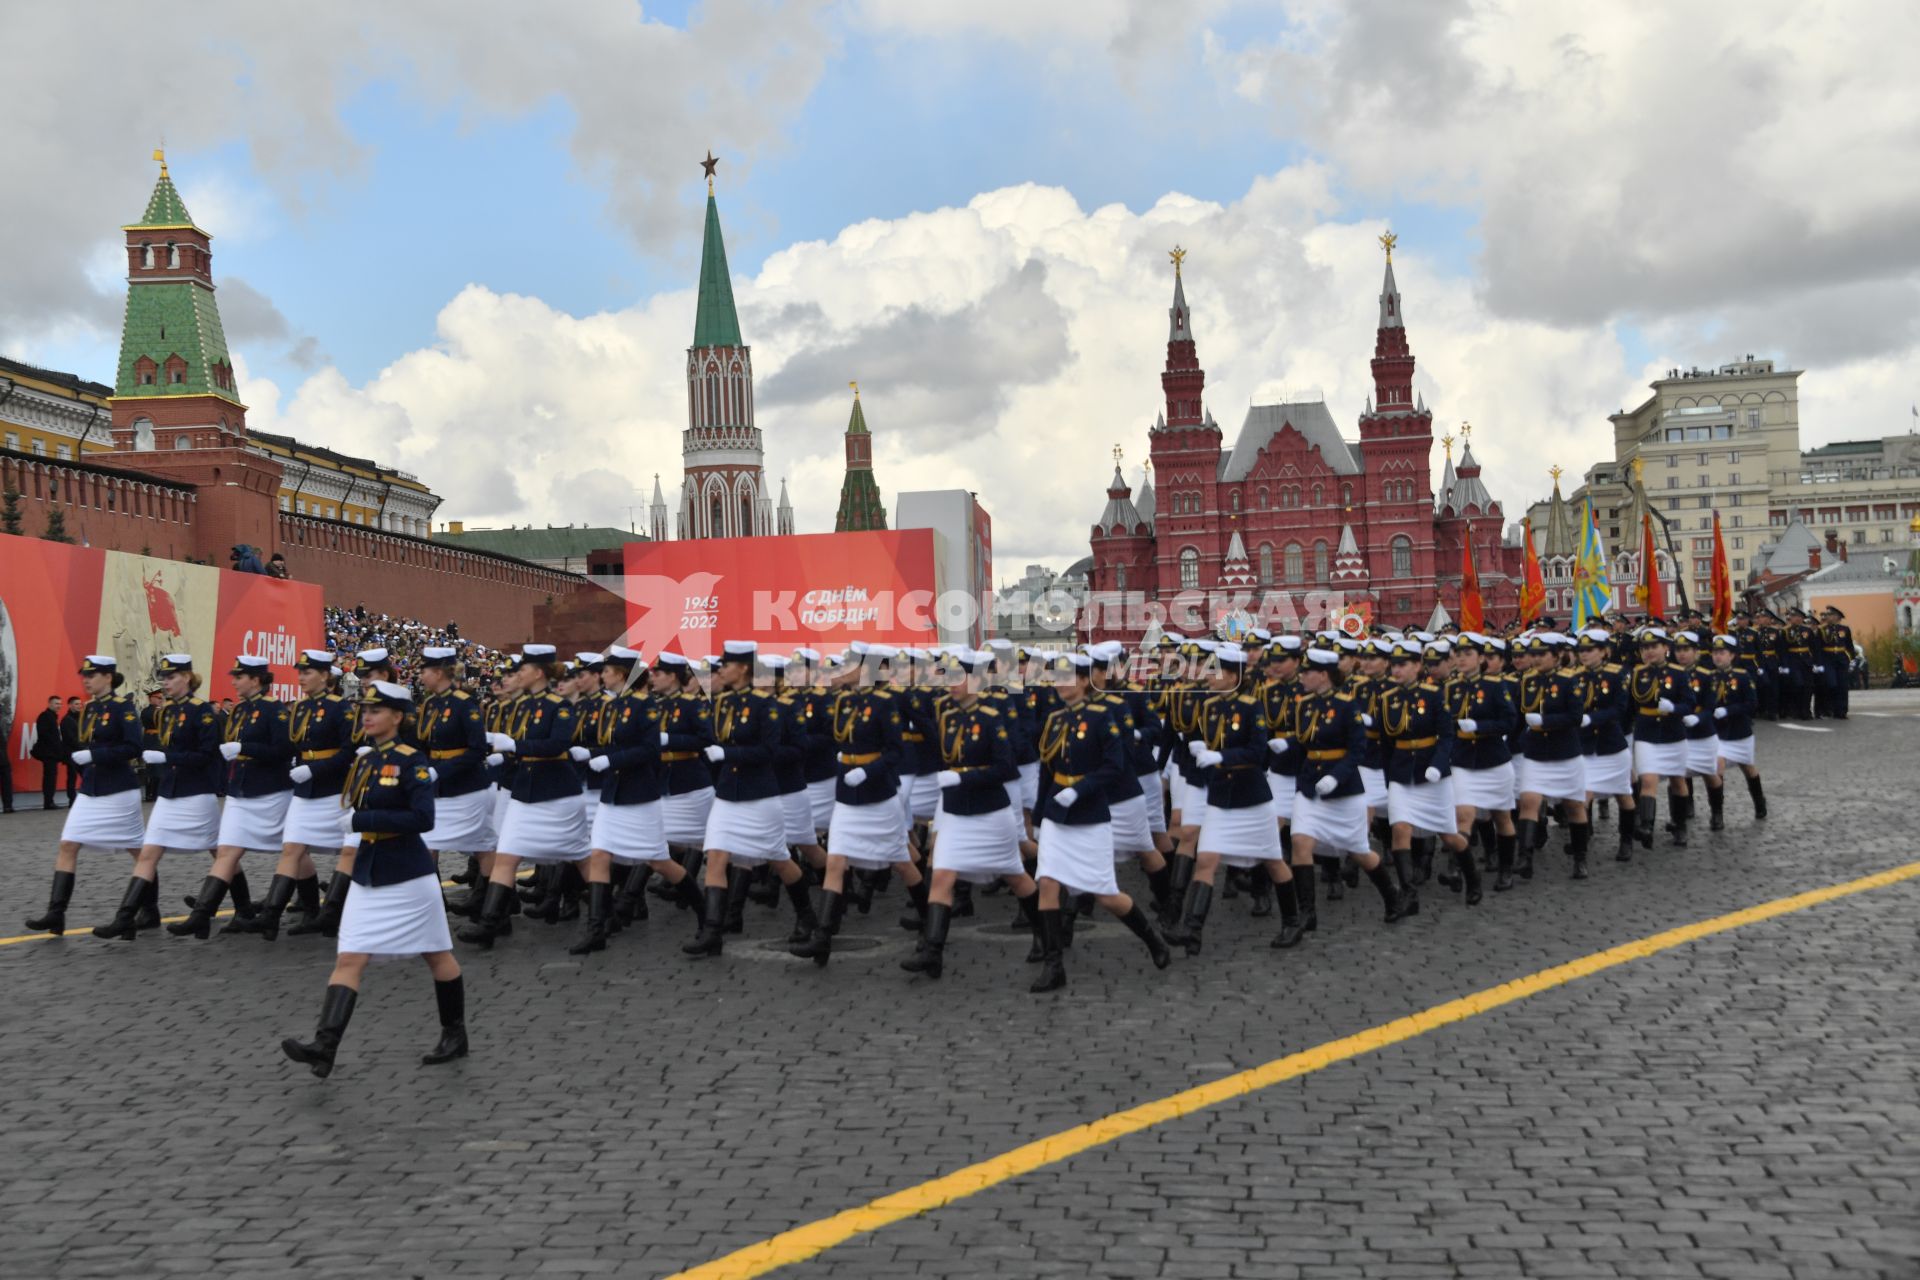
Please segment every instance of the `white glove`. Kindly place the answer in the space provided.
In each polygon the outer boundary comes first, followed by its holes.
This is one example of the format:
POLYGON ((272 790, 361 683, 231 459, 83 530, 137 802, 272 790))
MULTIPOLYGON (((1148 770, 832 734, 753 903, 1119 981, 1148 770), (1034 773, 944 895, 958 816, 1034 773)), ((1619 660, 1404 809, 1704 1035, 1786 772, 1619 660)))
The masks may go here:
POLYGON ((90 764, 92 757, 91 749, 80 749, 72 753, 71 760, 74 765, 84 766, 90 764))
POLYGON ((1284 754, 1291 747, 1288 739, 1284 737, 1275 737, 1268 741, 1269 750, 1276 754, 1284 754))
POLYGON ((497 768, 504 764, 504 755, 497 753, 491 753, 485 759, 485 764, 489 767, 497 768))
POLYGON ((1066 787, 1055 793, 1054 798, 1057 803, 1064 808, 1071 808, 1078 798, 1077 790, 1073 787, 1066 787))
POLYGON ((862 785, 867 779, 867 770, 863 767, 855 767, 847 772, 843 780, 850 788, 856 788, 862 785))
POLYGON ((228 741, 220 744, 219 750, 222 757, 228 761, 234 760, 240 753, 241 747, 238 742, 228 741))
POLYGON ((1543 727, 1543 714, 1536 712, 1534 713, 1526 713, 1525 719, 1527 724, 1531 727, 1537 729, 1543 727))
POLYGON ((1371 728, 1374 724, 1374 719, 1370 714, 1362 713, 1361 720, 1364 727, 1371 728))
POLYGON ((1686 727, 1691 728, 1697 726, 1699 722, 1699 715, 1691 714, 1687 714, 1683 719, 1683 723, 1686 727))
POLYGON ((1664 714, 1670 714, 1675 710, 1675 706, 1670 699, 1663 698, 1658 701, 1657 707, 1660 712, 1664 714))
POLYGON ((939 788, 944 789, 959 785, 961 781, 961 776, 957 771, 949 770, 943 770, 937 774, 936 781, 939 788))
POLYGON ((1133 737, 1136 741, 1141 740, 1143 736, 1142 731, 1137 728, 1133 730, 1133 737))
POLYGON ((1329 796, 1338 787, 1338 780, 1331 775, 1327 775, 1320 778, 1315 785, 1315 792, 1322 797, 1329 796))
POLYGON ((428 771, 429 780, 437 783, 438 777, 438 773, 437 768, 429 766, 428 771))
POLYGON ((1715 719, 1718 720, 1726 718, 1728 710, 1725 706, 1720 707, 1716 707, 1713 714, 1715 719))
POLYGON ((365 756, 373 751, 373 747, 369 745, 363 745, 357 749, 355 753, 356 757, 365 756))
POLYGON ((1207 745, 1205 741, 1201 739, 1188 740, 1187 745, 1191 755, 1197 759, 1201 752, 1207 750, 1207 745))
POLYGON ((1477 722, 1470 718, 1465 718, 1458 721, 1457 728, 1459 732, 1470 733, 1477 732, 1477 722))
POLYGON ((1224 759, 1223 754, 1209 749, 1201 753, 1196 762, 1201 768, 1209 768, 1219 765, 1224 759))
POLYGON ((1442 776, 1441 772, 1437 767, 1429 766, 1425 771, 1425 778, 1428 783, 1436 783, 1442 780, 1442 776))
POLYGON ((514 739, 505 734, 496 732, 487 734, 488 744, 497 751, 504 753, 511 753, 515 751, 517 745, 514 739))
POLYGON ((604 772, 610 768, 610 758, 604 755, 595 755, 588 761, 590 770, 596 773, 604 772))
POLYGON ((670 734, 663 730, 660 734, 660 745, 664 748, 670 745, 670 734))
POLYGON ((160 751, 152 750, 147 750, 142 752, 142 761, 150 765, 164 765, 167 761, 166 754, 160 751))
POLYGON ((726 750, 724 746, 717 744, 706 747, 704 753, 708 761, 719 762, 725 758, 726 750))
POLYGON ((313 772, 309 765, 300 764, 293 767, 289 774, 290 780, 297 784, 304 783, 312 778, 313 772))
POLYGON ((592 755, 586 747, 576 745, 570 747, 568 753, 571 760, 575 762, 586 762, 592 755))
POLYGON ((1581 720, 1581 727, 1583 728, 1591 726, 1591 718, 1590 714, 1583 714, 1581 720))
POLYGON ((1821 665, 1815 665, 1812 669, 1815 674, 1824 674, 1825 667, 1821 665))
POLYGON ((1782 675, 1790 674, 1790 670, 1787 666, 1778 668, 1778 673, 1782 675))

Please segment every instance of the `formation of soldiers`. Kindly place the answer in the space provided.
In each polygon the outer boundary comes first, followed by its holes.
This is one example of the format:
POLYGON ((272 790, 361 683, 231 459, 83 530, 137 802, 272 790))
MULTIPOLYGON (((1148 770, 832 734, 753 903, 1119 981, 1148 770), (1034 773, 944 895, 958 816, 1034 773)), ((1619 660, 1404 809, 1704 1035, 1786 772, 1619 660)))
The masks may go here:
POLYGON ((589 956, 660 908, 688 916, 687 957, 713 957, 748 926, 748 904, 791 904, 791 953, 827 965, 848 906, 863 915, 899 881, 902 925, 918 938, 905 970, 937 980, 945 971, 951 920, 975 913, 974 893, 1008 893, 1031 938, 1036 993, 1063 987, 1077 918, 1103 907, 1137 936, 1156 968, 1200 952, 1215 899, 1247 898, 1253 917, 1280 917, 1272 947, 1297 948, 1319 928, 1317 900, 1371 882, 1390 926, 1417 913, 1429 880, 1474 907, 1533 878, 1552 827, 1564 828, 1568 876, 1587 878, 1595 819, 1612 809, 1617 861, 1654 846, 1663 795, 1670 843, 1687 846, 1702 788, 1712 831, 1724 829, 1728 768, 1742 774, 1756 820, 1768 812, 1752 742, 1755 717, 1846 714, 1844 622, 1757 614, 1718 636, 1677 621, 1616 630, 1274 635, 1255 630, 1238 643, 1165 634, 1141 650, 1110 643, 1054 655, 1005 643, 929 650, 856 643, 843 653, 770 654, 742 641, 702 660, 616 648, 566 659, 537 643, 470 688, 454 648, 428 646, 409 689, 380 649, 358 653, 366 698, 342 698, 337 655, 309 650, 299 659, 300 699, 276 701, 265 662, 242 657, 230 671, 240 702, 223 721, 202 698, 191 655, 168 655, 159 746, 149 745, 111 657, 87 659, 81 794, 63 832, 48 909, 27 927, 62 933, 82 846, 124 847, 135 860, 120 910, 94 934, 123 941, 160 926, 158 866, 168 850, 211 850, 214 862, 170 934, 206 939, 225 900, 234 914, 222 931, 275 941, 282 931, 342 939, 318 1040, 288 1043, 288 1055, 327 1072, 366 956, 426 955, 443 998, 439 1062, 465 1053, 464 1008, 432 856, 465 854, 464 890, 445 899, 463 944, 492 949, 527 922, 574 923, 567 949, 589 956), (278 855, 265 895, 250 893, 242 855, 278 855), (135 761, 159 774, 159 800, 143 823, 135 761), (1121 890, 1116 867, 1138 861, 1147 902, 1121 890), (336 858, 323 891, 313 853, 336 858))

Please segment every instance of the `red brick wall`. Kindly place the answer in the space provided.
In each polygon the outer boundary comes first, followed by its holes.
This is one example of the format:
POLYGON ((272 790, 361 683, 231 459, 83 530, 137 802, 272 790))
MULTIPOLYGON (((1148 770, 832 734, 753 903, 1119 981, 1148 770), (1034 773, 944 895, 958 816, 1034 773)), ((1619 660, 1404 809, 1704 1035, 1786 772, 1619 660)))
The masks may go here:
POLYGON ((21 534, 34 537, 44 534, 49 511, 57 505, 63 512, 68 536, 77 544, 174 559, 196 557, 197 496, 193 490, 86 470, 55 461, 0 456, 0 487, 21 492, 21 534))

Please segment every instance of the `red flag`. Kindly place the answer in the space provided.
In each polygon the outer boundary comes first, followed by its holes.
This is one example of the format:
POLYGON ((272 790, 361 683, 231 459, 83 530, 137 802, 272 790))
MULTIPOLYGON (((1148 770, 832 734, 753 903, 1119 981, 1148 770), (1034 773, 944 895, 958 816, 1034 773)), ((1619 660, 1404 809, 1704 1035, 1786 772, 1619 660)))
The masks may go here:
POLYGON ((1474 560, 1470 528, 1463 547, 1463 563, 1460 602, 1460 626, 1463 631, 1478 632, 1484 628, 1484 602, 1474 560))
POLYGON ((1716 509, 1713 519, 1713 559, 1711 568, 1712 622, 1716 634, 1724 634, 1729 630, 1733 606, 1733 589, 1726 548, 1722 532, 1720 517, 1716 509))
POLYGON ((1658 571, 1657 550, 1650 512, 1643 512, 1643 534, 1641 554, 1641 584, 1636 592, 1648 618, 1665 616, 1666 604, 1664 587, 1658 571))
POLYGON ((1545 594, 1543 575, 1533 541, 1530 527, 1523 527, 1524 557, 1524 573, 1519 595, 1519 620, 1523 625, 1532 622, 1541 616, 1544 608, 1545 594))

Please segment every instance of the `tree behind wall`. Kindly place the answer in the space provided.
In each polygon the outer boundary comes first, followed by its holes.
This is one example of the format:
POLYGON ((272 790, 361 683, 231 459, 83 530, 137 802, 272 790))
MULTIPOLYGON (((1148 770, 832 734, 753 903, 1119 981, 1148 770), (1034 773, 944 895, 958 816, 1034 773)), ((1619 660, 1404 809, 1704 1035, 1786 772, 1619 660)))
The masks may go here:
POLYGON ((44 540, 61 543, 71 543, 75 540, 67 532, 63 508, 56 505, 49 508, 45 532, 41 535, 44 540))
POLYGON ((13 535, 19 535, 23 533, 21 503, 22 495, 19 491, 9 487, 0 496, 0 532, 13 535))

